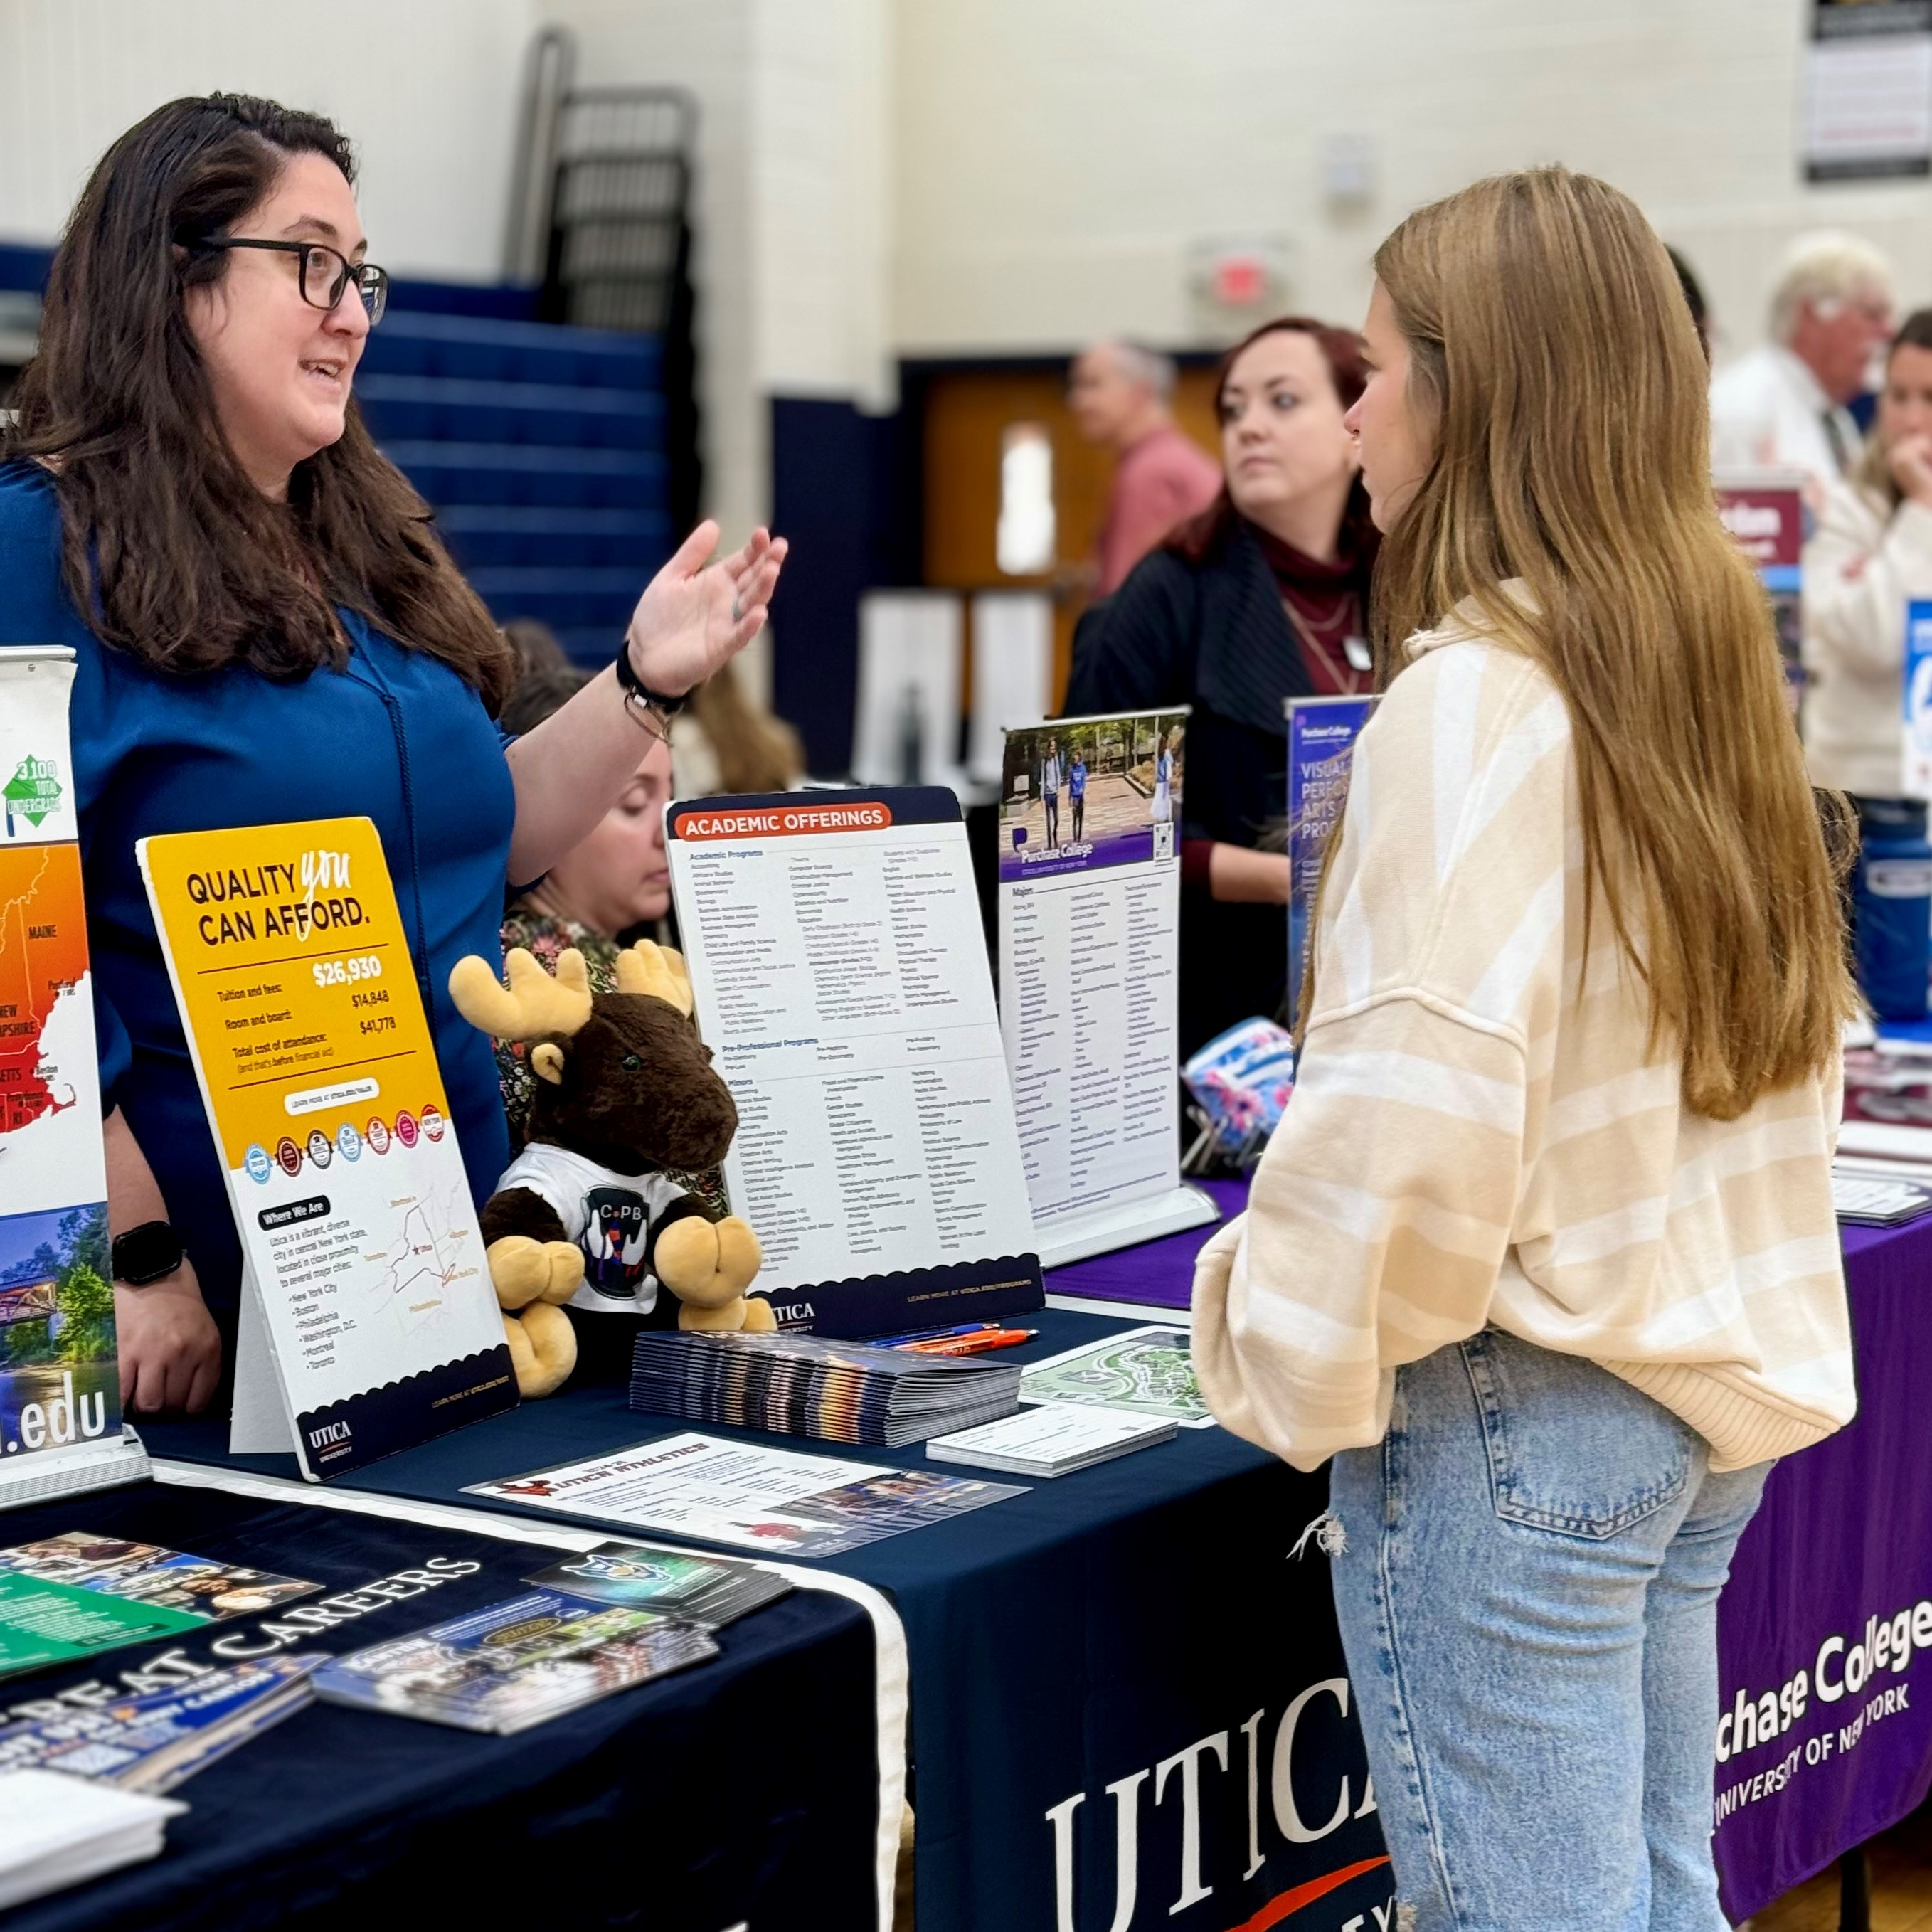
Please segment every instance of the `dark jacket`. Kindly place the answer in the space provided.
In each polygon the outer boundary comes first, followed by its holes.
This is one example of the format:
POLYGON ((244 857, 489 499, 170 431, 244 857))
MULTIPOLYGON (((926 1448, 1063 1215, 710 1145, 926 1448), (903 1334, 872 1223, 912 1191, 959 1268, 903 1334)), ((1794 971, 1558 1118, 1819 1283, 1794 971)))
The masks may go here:
MULTIPOLYGON (((1286 763, 1284 701, 1316 692, 1271 568, 1248 527, 1238 522, 1224 548, 1197 566, 1172 550, 1158 550, 1142 560, 1116 593, 1085 613, 1077 630, 1064 713, 1076 716, 1185 704, 1190 706, 1181 814, 1182 837, 1252 848, 1285 826, 1286 763)), ((1287 914, 1282 907, 1215 902, 1190 872, 1181 912, 1179 1048, 1184 1058, 1222 1030, 1252 1016, 1278 1017, 1286 994, 1287 914)))

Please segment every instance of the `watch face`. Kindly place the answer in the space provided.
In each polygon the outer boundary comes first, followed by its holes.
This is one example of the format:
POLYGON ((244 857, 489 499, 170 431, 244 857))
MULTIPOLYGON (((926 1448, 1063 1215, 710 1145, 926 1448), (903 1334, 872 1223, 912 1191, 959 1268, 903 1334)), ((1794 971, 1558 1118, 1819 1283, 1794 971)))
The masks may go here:
POLYGON ((111 1261, 116 1279, 137 1287, 160 1279, 180 1267, 185 1250, 178 1232, 166 1222, 154 1221, 129 1231, 113 1240, 111 1261))

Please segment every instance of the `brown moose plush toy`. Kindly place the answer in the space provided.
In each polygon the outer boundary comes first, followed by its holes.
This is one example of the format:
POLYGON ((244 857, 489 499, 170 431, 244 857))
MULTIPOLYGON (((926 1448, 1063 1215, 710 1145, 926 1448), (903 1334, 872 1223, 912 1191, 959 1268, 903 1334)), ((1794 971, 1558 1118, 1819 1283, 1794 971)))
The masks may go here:
POLYGON ((618 956, 616 993, 592 994, 582 956, 573 949, 560 954, 554 979, 523 948, 506 956, 507 988, 481 957, 463 958, 450 974, 451 998, 466 1019, 500 1040, 529 1042, 533 1082, 529 1144, 510 1164, 482 1214, 482 1231, 521 1394, 527 1399, 554 1393, 576 1366, 577 1336, 562 1307, 646 1316, 655 1308, 660 1284, 679 1299, 680 1327, 727 1330, 774 1328, 770 1304, 744 1296, 762 1261, 753 1230, 736 1215, 712 1222, 700 1202, 662 1170, 700 1171, 722 1162, 737 1125, 735 1105, 694 1029, 689 982, 678 953, 644 940, 618 956))

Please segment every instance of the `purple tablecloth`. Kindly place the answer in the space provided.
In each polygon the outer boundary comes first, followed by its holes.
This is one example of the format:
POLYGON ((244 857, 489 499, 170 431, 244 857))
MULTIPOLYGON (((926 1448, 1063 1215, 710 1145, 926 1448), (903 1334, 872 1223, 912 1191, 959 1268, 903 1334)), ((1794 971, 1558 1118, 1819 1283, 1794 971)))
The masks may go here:
MULTIPOLYGON (((1921 1654, 1932 1658, 1932 1389, 1922 1371, 1932 1364, 1932 1216, 1899 1228, 1843 1231, 1862 1407, 1857 1420, 1831 1439, 1779 1465, 1768 1484, 1763 1506, 1742 1541, 1719 1612, 1724 1756, 1714 1766, 1715 1850, 1727 1914, 1738 1922, 1916 1808, 1932 1786, 1932 1664, 1917 1684, 1921 1654)), ((1196 1230, 1052 1271, 1048 1292, 1168 1309, 1187 1306, 1195 1256, 1213 1230, 1196 1230)), ((1244 1204, 1242 1184, 1210 1184, 1226 1216, 1244 1204)))

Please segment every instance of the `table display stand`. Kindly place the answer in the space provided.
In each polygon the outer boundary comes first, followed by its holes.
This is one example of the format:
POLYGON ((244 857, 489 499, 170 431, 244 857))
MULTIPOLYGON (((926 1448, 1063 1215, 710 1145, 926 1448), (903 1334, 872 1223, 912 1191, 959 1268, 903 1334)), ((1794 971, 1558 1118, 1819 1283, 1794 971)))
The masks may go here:
POLYGON ((1184 1182, 1161 1195, 1117 1204, 1093 1216, 1060 1222, 1036 1238, 1042 1268, 1052 1268, 1157 1238, 1214 1224, 1220 1219, 1219 1208, 1204 1190, 1192 1183, 1184 1182))

